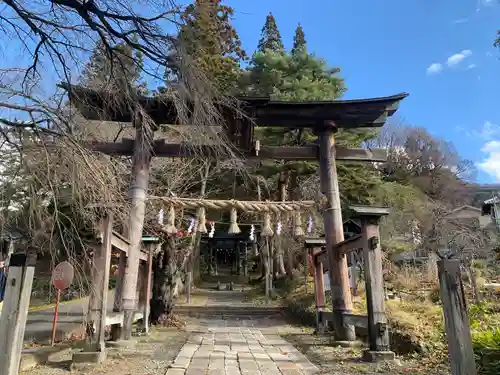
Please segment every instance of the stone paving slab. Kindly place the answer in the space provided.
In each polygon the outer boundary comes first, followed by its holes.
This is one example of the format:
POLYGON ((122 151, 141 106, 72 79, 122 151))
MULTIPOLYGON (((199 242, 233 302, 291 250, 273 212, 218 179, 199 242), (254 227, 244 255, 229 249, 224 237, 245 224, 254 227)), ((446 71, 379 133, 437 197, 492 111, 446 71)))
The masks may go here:
POLYGON ((226 327, 212 327, 205 333, 193 332, 181 350, 168 370, 166 375, 279 375, 310 375, 318 373, 318 368, 314 365, 301 353, 284 339, 274 333, 266 334, 257 328, 232 327, 229 332, 226 327))

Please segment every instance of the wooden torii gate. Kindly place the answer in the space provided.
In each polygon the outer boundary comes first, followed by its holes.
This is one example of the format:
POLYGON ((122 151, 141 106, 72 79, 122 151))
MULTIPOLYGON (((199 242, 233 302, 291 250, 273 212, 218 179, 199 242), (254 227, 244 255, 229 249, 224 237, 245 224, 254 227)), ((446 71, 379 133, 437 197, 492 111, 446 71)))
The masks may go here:
MULTIPOLYGON (((334 246, 335 251, 343 256, 355 251, 361 250, 363 258, 367 311, 367 315, 357 315, 350 313, 342 314, 342 324, 368 330, 369 349, 364 352, 363 359, 371 362, 393 360, 395 355, 390 349, 389 333, 385 309, 383 271, 382 264, 382 252, 380 244, 379 222, 381 217, 389 214, 389 210, 385 207, 351 206, 350 209, 355 217, 359 218, 361 222, 361 233, 339 243, 334 246)), ((315 293, 317 331, 325 331, 327 321, 331 321, 335 318, 333 313, 325 311, 325 299, 323 273, 329 266, 327 251, 324 247, 327 242, 322 238, 305 239, 304 244, 312 258, 315 293)))
MULTIPOLYGON (((296 102, 275 101, 268 98, 240 97, 238 109, 220 108, 225 121, 224 128, 229 139, 242 156, 248 158, 290 160, 320 160, 321 192, 327 197, 328 206, 324 211, 326 242, 333 307, 333 321, 337 336, 342 340, 355 340, 354 326, 344 324, 343 315, 351 313, 352 309, 346 256, 337 251, 335 245, 343 240, 342 222, 336 165, 336 161, 350 161, 373 162, 386 160, 386 150, 346 149, 334 145, 334 135, 338 128, 360 128, 381 127, 389 116, 396 112, 399 104, 408 94, 402 93, 393 96, 355 100, 296 102), (253 136, 255 126, 293 128, 313 128, 318 137, 319 143, 298 147, 280 147, 261 145, 253 136)), ((178 115, 175 102, 167 97, 137 97, 134 103, 120 101, 112 94, 64 84, 60 84, 68 92, 70 100, 87 120, 131 122, 137 130, 135 140, 123 140, 117 143, 109 142, 89 142, 85 145, 90 149, 112 155, 133 155, 132 178, 130 193, 132 208, 130 219, 129 234, 131 247, 123 284, 124 338, 131 338, 132 317, 136 308, 135 293, 140 252, 139 247, 143 224, 143 215, 149 178, 151 157, 188 157, 202 154, 208 157, 215 156, 213 145, 196 145, 195 153, 187 144, 169 144, 166 139, 153 139, 154 129, 143 126, 141 113, 146 113, 155 124, 178 124, 178 115)))

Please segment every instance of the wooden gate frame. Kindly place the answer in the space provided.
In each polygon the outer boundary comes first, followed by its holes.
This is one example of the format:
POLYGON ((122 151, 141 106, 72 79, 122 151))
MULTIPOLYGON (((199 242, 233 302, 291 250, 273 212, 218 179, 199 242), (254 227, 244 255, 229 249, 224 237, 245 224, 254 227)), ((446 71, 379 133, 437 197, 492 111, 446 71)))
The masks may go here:
MULTIPOLYGON (((363 252, 366 296, 368 315, 356 315, 349 312, 342 313, 342 321, 344 325, 352 325, 359 328, 368 329, 369 349, 364 352, 363 359, 370 362, 394 360, 395 356, 394 352, 390 351, 389 331, 385 311, 383 271, 382 264, 382 250, 380 244, 379 224, 381 217, 389 214, 389 209, 385 207, 357 206, 349 206, 355 218, 360 218, 362 227, 361 233, 335 245, 329 250, 337 254, 345 255, 362 248, 363 252)), ((328 249, 322 249, 326 244, 325 238, 305 238, 304 245, 312 258, 315 291, 317 330, 322 333, 326 328, 326 322, 334 320, 334 313, 325 311, 324 273, 328 268, 328 249)))
MULTIPOLYGON (((94 249, 92 273, 92 286, 89 301, 89 312, 87 324, 87 342, 83 352, 73 353, 73 363, 100 363, 106 358, 105 337, 105 329, 108 324, 112 326, 111 340, 120 340, 120 329, 123 325, 124 313, 119 306, 121 305, 121 291, 119 286, 123 279, 124 270, 130 246, 129 240, 113 230, 113 216, 112 212, 107 212, 102 216, 99 226, 97 237, 97 244, 94 249), (107 307, 108 303, 110 268, 113 247, 120 251, 120 260, 125 258, 125 262, 120 261, 118 272, 122 279, 118 281, 118 285, 115 295, 114 308, 112 313, 108 313, 107 307)), ((145 299, 142 311, 135 312, 134 321, 142 319, 145 334, 149 334, 149 322, 151 291, 152 265, 153 255, 159 241, 149 241, 147 248, 141 250, 140 260, 146 263, 144 270, 145 283, 144 287, 145 299)))

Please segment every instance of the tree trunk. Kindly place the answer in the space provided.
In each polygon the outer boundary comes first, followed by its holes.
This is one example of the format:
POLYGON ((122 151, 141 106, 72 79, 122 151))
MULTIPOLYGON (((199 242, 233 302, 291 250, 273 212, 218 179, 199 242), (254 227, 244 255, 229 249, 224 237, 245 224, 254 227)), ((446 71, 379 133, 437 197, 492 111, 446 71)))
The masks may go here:
MULTIPOLYGON (((193 249, 191 258, 188 264, 188 272, 191 276, 188 280, 188 299, 190 298, 191 286, 192 281, 197 282, 200 280, 200 270, 199 266, 200 258, 200 249, 201 237, 202 233, 197 231, 195 227, 195 235, 193 236, 192 245, 193 249)), ((210 169, 210 163, 207 163, 205 167, 204 173, 200 173, 201 175, 201 179, 200 198, 203 199, 205 195, 208 176, 210 169)), ((199 210, 196 219, 197 226, 199 222, 199 210)))
MULTIPOLYGON (((262 247, 262 243, 261 245, 260 256, 260 265, 259 265, 261 272, 261 279, 266 277, 267 273, 266 268, 267 258, 262 247)), ((268 268, 268 263, 267 266, 268 268)))
POLYGON ((271 295, 272 281, 271 273, 272 271, 270 265, 271 265, 270 258, 270 247, 267 238, 261 237, 261 249, 260 254, 261 252, 262 266, 263 274, 265 282, 265 291, 266 301, 268 302, 271 295))
MULTIPOLYGON (((285 269, 284 258, 283 240, 281 235, 276 235, 274 243, 275 247, 274 268, 275 272, 278 277, 287 275, 287 273, 285 269)), ((281 173, 279 178, 278 187, 278 195, 279 195, 278 199, 281 201, 286 201, 286 187, 287 183, 286 182, 287 178, 285 174, 281 173)), ((291 276, 291 271, 288 275, 291 276)))
POLYGON ((199 283, 201 279, 200 265, 201 239, 201 233, 197 232, 196 235, 194 243, 195 254, 194 256, 193 277, 193 281, 195 285, 199 283))
MULTIPOLYGON (((298 176, 296 171, 293 171, 289 178, 289 193, 288 195, 292 201, 296 200, 300 200, 297 193, 298 181, 298 176)), ((287 260, 286 264, 287 274, 290 278, 293 277, 293 269, 296 267, 294 254, 288 246, 287 253, 287 260)))
POLYGON ((174 257, 175 249, 174 239, 170 236, 165 244, 163 244, 160 252, 156 254, 153 260, 153 286, 151 304, 151 323, 156 324, 161 323, 165 321, 167 316, 171 313, 174 306, 174 293, 176 285, 176 265, 174 257))

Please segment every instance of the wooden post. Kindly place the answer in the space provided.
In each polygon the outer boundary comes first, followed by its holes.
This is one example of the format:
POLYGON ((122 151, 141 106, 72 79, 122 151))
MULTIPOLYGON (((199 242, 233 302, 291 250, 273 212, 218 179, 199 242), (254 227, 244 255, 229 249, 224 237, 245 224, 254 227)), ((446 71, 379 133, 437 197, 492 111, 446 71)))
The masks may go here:
POLYGON ((193 253, 194 249, 192 245, 191 244, 191 248, 190 252, 191 252, 188 256, 188 258, 186 266, 187 270, 186 275, 186 302, 189 306, 191 299, 192 278, 192 272, 193 258, 194 254, 193 253))
POLYGON ((122 311, 122 294, 124 278, 127 261, 127 256, 124 251, 120 251, 119 261, 118 265, 117 274, 117 281, 115 290, 114 299, 113 311, 116 312, 122 311))
MULTIPOLYGON (((313 263, 313 268, 314 288, 316 307, 316 324, 318 333, 324 332, 325 328, 325 322, 321 318, 321 313, 325 308, 325 301, 324 280, 324 276, 323 267, 322 263, 318 261, 314 254, 322 250, 319 248, 315 248, 308 252, 312 255, 313 263)), ((306 265, 308 262, 306 259, 306 265)))
POLYGON ((32 284, 36 259, 36 255, 31 254, 29 255, 19 253, 11 255, 9 263, 9 268, 3 306, 0 316, 0 375, 18 375, 23 345, 26 322, 31 294, 32 284))
POLYGON ((218 276, 218 260, 217 255, 218 257, 218 249, 214 248, 214 275, 217 276, 218 276))
POLYGON ((356 256, 354 252, 350 252, 351 266, 351 275, 350 280, 352 295, 354 296, 358 296, 357 275, 358 275, 357 268, 356 260, 356 256))
POLYGON ((244 251, 243 266, 243 272, 244 276, 248 276, 248 250, 247 243, 244 243, 244 248, 243 246, 244 251))
POLYGON ((254 238, 254 241, 252 243, 252 257, 257 257, 259 255, 258 244, 257 246, 257 242, 254 238))
POLYGON ((122 306, 124 314, 122 338, 126 340, 131 339, 132 333, 132 327, 134 314, 138 307, 136 297, 139 265, 140 263, 140 248, 144 221, 146 201, 146 196, 149 180, 150 165, 152 155, 150 146, 153 138, 153 131, 150 126, 143 124, 142 112, 136 107, 133 120, 136 130, 136 136, 134 144, 134 150, 131 182, 129 190, 129 197, 131 200, 131 208, 128 229, 128 237, 130 241, 130 247, 125 271, 122 295, 122 306))
POLYGON ((460 260, 456 259, 442 259, 437 262, 440 285, 440 292, 443 305, 445 323, 445 327, 449 351, 449 358, 451 365, 452 375, 476 375, 476 367, 468 318, 465 294, 462 281, 460 267, 460 260))
POLYGON ((143 310, 143 315, 144 333, 149 335, 149 326, 150 308, 151 296, 152 276, 153 256, 156 248, 156 252, 159 253, 161 249, 161 243, 156 244, 148 244, 148 256, 145 269, 145 298, 143 310))
POLYGON ((235 261, 236 275, 241 275, 241 244, 242 243, 238 242, 235 247, 235 261))
MULTIPOLYGON (((305 293, 308 294, 308 288, 309 268, 309 258, 312 254, 306 247, 305 252, 304 271, 304 283, 305 293)), ((314 264, 313 266, 313 270, 311 271, 315 272, 314 269, 314 264)))
POLYGON ((366 360, 373 361, 378 361, 382 355, 385 359, 394 359, 394 353, 390 352, 390 346, 389 333, 387 325, 387 318, 385 312, 384 283, 383 279, 382 254, 380 243, 379 224, 380 216, 361 216, 362 225, 363 247, 366 296, 368 315, 369 350, 365 352, 364 356, 366 360))
POLYGON ((261 251, 263 263, 265 278, 265 290, 266 302, 269 303, 270 297, 270 292, 271 288, 270 281, 270 263, 269 258, 270 260, 269 251, 269 247, 268 243, 269 241, 268 237, 265 237, 261 236, 261 251))
POLYGON ((336 336, 338 340, 353 341, 356 339, 354 325, 343 325, 343 314, 352 312, 352 303, 349 282, 347 262, 346 256, 334 249, 334 245, 344 240, 343 227, 337 174, 335 160, 335 155, 334 134, 338 128, 332 123, 321 124, 315 129, 319 136, 320 146, 320 176, 321 190, 327 199, 328 205, 324 212, 324 227, 329 268, 330 285, 332 297, 333 309, 333 322, 336 336))
POLYGON ((272 241, 272 237, 266 237, 266 239, 268 255, 267 259, 268 263, 268 269, 269 289, 269 295, 270 297, 273 289, 273 282, 274 272, 273 265, 274 261, 273 250, 272 241))
POLYGON ((95 294, 96 299, 93 305, 94 310, 91 312, 92 318, 95 323, 96 330, 95 341, 92 342, 88 351, 105 353, 105 331, 107 311, 107 306, 109 281, 111 258, 111 246, 113 222, 113 217, 112 213, 108 213, 102 218, 101 225, 103 236, 102 244, 96 250, 94 258, 94 267, 93 271, 95 272, 93 279, 95 283, 94 287, 96 291, 95 294))

